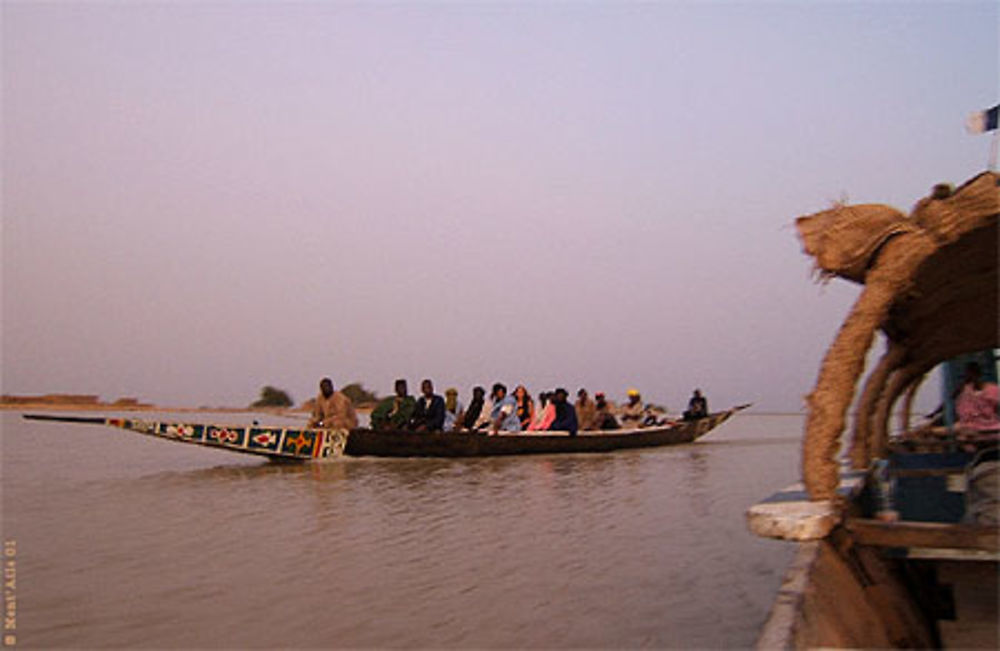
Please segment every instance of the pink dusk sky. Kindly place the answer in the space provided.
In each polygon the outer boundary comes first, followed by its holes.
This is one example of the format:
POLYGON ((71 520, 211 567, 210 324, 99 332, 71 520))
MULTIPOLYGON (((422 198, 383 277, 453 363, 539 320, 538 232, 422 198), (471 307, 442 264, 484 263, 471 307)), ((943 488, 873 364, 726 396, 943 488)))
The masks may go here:
POLYGON ((388 394, 396 377, 458 387, 465 399, 474 383, 600 389, 619 400, 628 386, 677 411, 696 386, 705 390, 713 407, 751 401, 763 410, 798 410, 815 379, 821 358, 859 289, 841 280, 818 286, 792 226, 795 217, 828 208, 835 201, 888 203, 906 212, 939 181, 961 183, 987 167, 991 137, 966 134, 965 117, 998 102, 998 4, 994 2, 16 2, 2 2, 2 391, 9 394, 92 393, 107 399, 129 396, 164 405, 246 405, 266 383, 288 390, 298 403, 312 396, 321 375, 388 394))

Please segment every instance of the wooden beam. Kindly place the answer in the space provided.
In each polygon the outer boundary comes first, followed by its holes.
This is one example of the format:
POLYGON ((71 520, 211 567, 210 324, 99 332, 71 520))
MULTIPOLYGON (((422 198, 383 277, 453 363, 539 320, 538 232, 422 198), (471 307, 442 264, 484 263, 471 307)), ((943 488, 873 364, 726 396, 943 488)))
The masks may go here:
POLYGON ((965 470, 965 466, 953 466, 955 467, 931 468, 898 468, 891 471, 893 476, 899 478, 924 478, 931 477, 964 476, 965 470))
POLYGON ((994 526, 925 522, 884 522, 879 520, 860 518, 848 518, 843 525, 851 534, 857 544, 884 547, 922 547, 968 549, 976 549, 995 552, 1000 551, 1000 527, 994 526))

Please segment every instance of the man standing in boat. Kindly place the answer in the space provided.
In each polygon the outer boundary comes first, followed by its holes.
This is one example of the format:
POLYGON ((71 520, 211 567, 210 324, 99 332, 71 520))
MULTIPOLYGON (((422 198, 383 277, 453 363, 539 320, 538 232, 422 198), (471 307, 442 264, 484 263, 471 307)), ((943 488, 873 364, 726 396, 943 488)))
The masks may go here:
POLYGON ((323 378, 319 385, 319 393, 315 401, 309 423, 309 427, 320 427, 330 429, 352 429, 358 426, 357 416, 350 398, 339 391, 335 391, 331 378, 323 378))

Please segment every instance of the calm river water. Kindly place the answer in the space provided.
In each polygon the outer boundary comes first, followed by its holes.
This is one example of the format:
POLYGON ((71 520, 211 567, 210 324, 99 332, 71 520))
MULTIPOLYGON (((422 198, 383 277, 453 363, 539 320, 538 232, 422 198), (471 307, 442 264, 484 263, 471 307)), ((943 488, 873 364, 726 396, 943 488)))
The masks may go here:
MULTIPOLYGON (((240 648, 731 648, 752 646, 795 548, 788 544, 757 539, 746 530, 743 515, 748 506, 798 478, 798 452, 803 416, 739 415, 696 444, 603 454, 456 460, 351 459, 323 465, 279 466, 227 452, 177 444, 98 426, 27 421, 10 411, 2 413, 3 539, 16 550, 16 642, 19 647, 240 648)), ((243 424, 256 417, 272 425, 282 419, 248 414, 198 415, 194 419, 243 424)))

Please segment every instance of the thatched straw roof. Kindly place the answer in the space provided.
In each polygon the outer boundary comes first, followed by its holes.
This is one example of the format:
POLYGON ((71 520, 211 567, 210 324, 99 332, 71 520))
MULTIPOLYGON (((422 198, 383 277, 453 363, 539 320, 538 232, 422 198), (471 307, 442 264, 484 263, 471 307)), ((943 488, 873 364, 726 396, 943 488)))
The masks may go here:
POLYGON ((872 458, 884 454, 888 417, 898 397, 912 391, 935 365, 958 354, 998 347, 998 216, 1000 212, 1000 175, 985 171, 951 193, 938 186, 932 195, 920 201, 908 218, 892 207, 874 204, 839 207, 796 220, 805 251, 815 258, 820 273, 863 283, 865 287, 839 331, 822 364, 816 386, 808 398, 809 411, 803 449, 803 477, 812 500, 834 499, 839 470, 835 458, 851 403, 876 331, 881 328, 889 340, 888 350, 867 378, 857 409, 850 458, 855 467, 865 467, 872 458))

